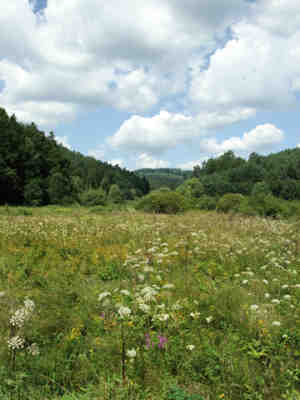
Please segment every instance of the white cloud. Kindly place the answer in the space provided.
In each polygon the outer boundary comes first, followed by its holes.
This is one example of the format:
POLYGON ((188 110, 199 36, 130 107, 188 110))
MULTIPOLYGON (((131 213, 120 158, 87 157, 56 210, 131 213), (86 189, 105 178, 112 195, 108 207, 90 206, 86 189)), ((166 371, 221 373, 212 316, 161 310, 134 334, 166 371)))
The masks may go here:
POLYGON ((193 170, 193 168, 197 165, 201 165, 204 161, 208 159, 208 157, 204 157, 200 159, 195 161, 191 161, 183 163, 177 165, 177 169, 178 168, 185 170, 193 170))
POLYGON ((244 133, 242 137, 232 137, 223 141, 219 143, 214 139, 208 139, 201 141, 200 146, 200 151, 203 153, 221 154, 227 151, 231 150, 239 153, 243 153, 247 154, 251 152, 257 152, 271 149, 274 146, 282 142, 284 138, 284 132, 275 126, 271 124, 257 125, 253 130, 244 133))
POLYGON ((161 160, 157 159, 155 159, 150 155, 146 153, 143 153, 139 155, 136 161, 136 167, 137 169, 144 168, 166 168, 170 165, 168 161, 161 160))
POLYGON ((55 136, 55 139, 57 143, 62 145, 70 150, 72 150, 72 148, 68 141, 69 140, 67 136, 59 137, 60 136, 55 136))
POLYGON ((122 167, 124 165, 124 161, 121 159, 112 159, 114 160, 109 160, 108 163, 114 166, 119 165, 117 166, 122 167))
POLYGON ((296 103, 295 90, 300 90, 300 72, 298 67, 300 59, 300 29, 300 13, 299 2, 294 0, 263 0, 252 5, 253 13, 231 27, 233 39, 227 42, 224 48, 217 49, 210 59, 209 65, 206 70, 199 70, 193 74, 189 94, 191 106, 199 106, 207 108, 229 109, 233 107, 252 107, 259 110, 284 109, 296 103))
POLYGON ((177 113, 170 113, 166 111, 162 111, 158 114, 151 117, 143 117, 136 115, 124 122, 116 133, 107 140, 112 148, 125 151, 140 152, 144 152, 154 154, 161 154, 167 150, 173 148, 182 143, 188 144, 192 140, 209 135, 208 131, 218 129, 254 115, 254 110, 250 109, 237 109, 239 108, 222 113, 215 112, 205 113, 201 113, 194 117, 177 113))
MULTIPOLYGON (((27 102, 36 103, 41 101, 45 104, 61 103, 77 111, 83 108, 105 105, 132 112, 145 112, 167 96, 183 93, 187 86, 186 78, 192 59, 203 65, 204 56, 216 46, 216 40, 225 35, 226 28, 248 9, 249 5, 243 0, 229 0, 223 4, 216 0, 205 0, 205 4, 192 0, 187 0, 184 5, 177 0, 149 0, 145 2, 114 0, 109 2, 102 0, 49 0, 46 8, 38 15, 33 13, 34 3, 27 0, 12 0, 0 3, 0 53, 2 57, 0 63, 0 79, 4 79, 6 88, 1 98, 1 104, 17 111, 17 116, 24 116, 24 112, 36 119, 36 113, 31 114, 27 102), (191 56, 196 52, 197 56, 191 56)), ((44 107, 39 112, 38 122, 42 123, 51 119, 53 123, 59 122, 62 115, 44 114, 44 107)))

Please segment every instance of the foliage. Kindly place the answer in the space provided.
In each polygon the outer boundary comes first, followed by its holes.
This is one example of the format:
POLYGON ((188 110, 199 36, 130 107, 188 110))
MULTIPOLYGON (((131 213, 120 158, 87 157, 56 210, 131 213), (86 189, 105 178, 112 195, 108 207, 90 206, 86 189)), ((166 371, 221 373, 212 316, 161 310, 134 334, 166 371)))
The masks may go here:
POLYGON ((192 177, 192 171, 186 171, 179 169, 173 168, 159 168, 155 169, 145 168, 146 169, 141 169, 134 171, 137 175, 142 177, 146 177, 149 182, 151 190, 155 190, 160 189, 163 187, 167 187, 171 190, 174 190, 186 180, 192 177))
POLYGON ((226 213, 230 211, 237 211, 239 208, 244 199, 244 196, 240 194, 236 193, 230 193, 226 194, 220 198, 217 204, 217 211, 221 211, 226 213))
POLYGON ((116 184, 112 184, 114 185, 111 185, 109 190, 108 197, 108 201, 112 202, 113 203, 122 203, 124 199, 121 191, 118 185, 116 184))
POLYGON ((69 204, 77 201, 81 192, 102 186, 107 194, 112 185, 118 185, 124 199, 131 199, 135 196, 141 196, 149 192, 149 184, 147 180, 138 176, 134 173, 95 159, 70 150, 57 143, 52 132, 48 135, 38 129, 35 124, 24 124, 17 121, 13 114, 10 118, 4 109, 0 108, 0 204, 25 205, 37 206, 49 204, 69 204))
POLYGON ((149 194, 143 198, 137 203, 136 208, 137 210, 141 210, 146 212, 159 213, 172 214, 176 214, 183 211, 187 209, 188 203, 186 199, 180 194, 176 192, 168 191, 154 191, 149 194))
POLYGON ((215 210, 217 206, 218 199, 214 197, 205 195, 202 195, 197 201, 195 204, 195 208, 205 210, 215 210))
POLYGON ((91 188, 79 194, 79 200, 81 205, 92 207, 95 206, 101 206, 105 205, 106 201, 106 194, 102 188, 95 189, 91 188))
POLYGON ((194 177, 195 178, 188 179, 176 189, 177 192, 191 199, 196 199, 200 197, 204 194, 204 187, 202 183, 198 179, 194 177))
POLYGON ((193 172, 193 176, 199 179, 204 186, 205 194, 212 196, 221 196, 227 193, 239 193, 245 195, 249 195, 253 192, 255 196, 257 191, 263 191, 276 197, 280 197, 286 200, 291 200, 300 199, 300 148, 286 150, 266 156, 262 156, 255 153, 251 153, 247 161, 234 155, 233 151, 228 151, 219 157, 210 159, 206 161, 201 166, 195 166, 193 172))

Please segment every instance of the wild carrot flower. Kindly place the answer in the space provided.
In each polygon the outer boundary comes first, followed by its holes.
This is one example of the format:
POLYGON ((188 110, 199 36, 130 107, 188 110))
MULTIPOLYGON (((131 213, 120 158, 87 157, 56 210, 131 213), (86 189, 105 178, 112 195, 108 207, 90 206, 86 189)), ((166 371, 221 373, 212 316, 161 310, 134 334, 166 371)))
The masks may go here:
POLYGON ((16 350, 20 349, 24 347, 25 341, 22 337, 18 336, 15 336, 7 340, 8 346, 11 350, 16 350))
POLYGON ((128 290, 124 289, 119 292, 122 294, 128 296, 130 296, 130 292, 128 290))
POLYGON ((119 314, 121 318, 123 318, 128 317, 131 313, 131 312, 130 308, 122 306, 121 306, 118 311, 119 314))
POLYGON ((101 302, 102 300, 108 296, 112 295, 111 294, 110 292, 102 292, 104 293, 100 293, 98 297, 98 301, 101 302))
POLYGON ((129 358, 135 358, 137 353, 136 354, 136 350, 133 348, 134 349, 127 350, 127 351, 126 353, 129 358))
POLYGON ((210 316, 206 318, 207 323, 209 323, 214 319, 212 318, 214 317, 210 316))
POLYGON ((273 321, 272 324, 272 326, 280 326, 281 325, 280 321, 273 321))
POLYGON ((187 350, 192 351, 194 350, 195 346, 191 344, 186 346, 187 350))
POLYGON ((157 315, 157 319, 158 319, 163 322, 163 321, 167 321, 169 318, 169 314, 159 314, 157 315))

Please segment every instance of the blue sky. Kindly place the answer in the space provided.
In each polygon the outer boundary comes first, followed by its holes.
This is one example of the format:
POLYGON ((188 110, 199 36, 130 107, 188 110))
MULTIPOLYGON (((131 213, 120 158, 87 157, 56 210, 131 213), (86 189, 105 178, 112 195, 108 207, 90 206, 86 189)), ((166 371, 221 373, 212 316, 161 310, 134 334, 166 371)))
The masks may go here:
POLYGON ((264 154, 300 145, 299 123, 300 91, 300 0, 150 0, 146 2, 134 0, 11 0, 0 4, 0 106, 5 107, 9 114, 15 113, 19 120, 36 123, 45 132, 53 131, 58 141, 79 152, 131 169, 150 167, 178 167, 191 169, 209 157, 218 156, 229 149, 246 158, 253 151, 264 154))

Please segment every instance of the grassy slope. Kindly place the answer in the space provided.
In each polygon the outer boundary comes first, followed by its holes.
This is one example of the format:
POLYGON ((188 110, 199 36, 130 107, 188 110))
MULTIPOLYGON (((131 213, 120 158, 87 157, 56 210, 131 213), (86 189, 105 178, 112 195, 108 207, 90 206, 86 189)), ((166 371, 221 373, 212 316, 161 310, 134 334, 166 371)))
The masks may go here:
POLYGON ((63 399, 192 399, 197 393, 203 399, 299 399, 300 361, 300 286, 300 252, 299 223, 289 224, 285 222, 212 213, 192 212, 179 216, 148 215, 137 213, 94 214, 85 209, 51 207, 39 209, 0 209, 0 261, 1 291, 0 304, 1 399, 44 399, 64 396, 63 399), (35 310, 28 314, 22 327, 12 326, 9 317, 22 308, 27 297, 35 302, 35 310), (8 350, 7 339, 17 335, 26 340, 24 349, 8 350), (132 314, 122 319, 118 311, 122 305, 130 308, 132 314), (27 352, 32 343, 37 343, 41 354, 34 356, 27 352), (98 295, 107 291, 111 294, 99 302, 98 295), (136 357, 130 358, 126 351, 136 350, 136 357), (142 311, 141 303, 151 308, 142 311), (142 290, 148 286, 148 298, 142 290), (178 389, 173 392, 169 388, 174 386, 178 389))

